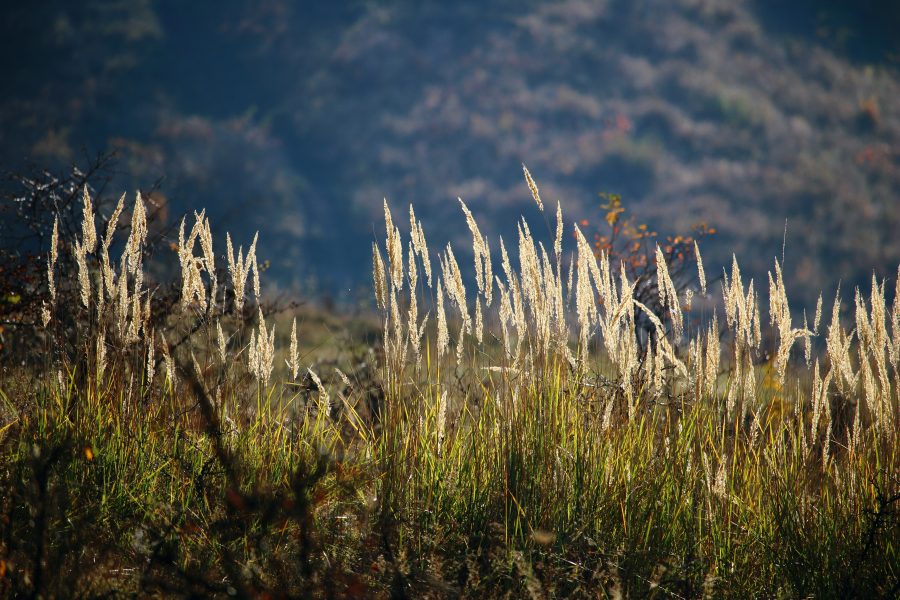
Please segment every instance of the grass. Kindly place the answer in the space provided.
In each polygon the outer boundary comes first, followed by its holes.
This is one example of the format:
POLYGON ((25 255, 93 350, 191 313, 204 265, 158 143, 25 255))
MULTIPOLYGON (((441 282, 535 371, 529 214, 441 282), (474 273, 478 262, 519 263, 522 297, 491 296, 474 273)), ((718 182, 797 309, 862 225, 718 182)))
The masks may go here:
MULTIPOLYGON (((311 309, 300 312, 299 345, 286 342, 294 327, 263 314, 255 253, 228 248, 228 268, 219 270, 205 215, 177 243, 182 282, 179 309, 156 317, 142 269, 140 208, 119 261, 109 260, 110 234, 98 246, 88 199, 82 238, 62 247, 82 268, 72 283, 59 276, 47 300, 46 327, 35 332, 45 352, 3 372, 0 440, 0 594, 19 597, 171 596, 272 597, 888 597, 900 594, 900 456, 897 445, 900 342, 900 299, 887 311, 885 283, 874 282, 868 302, 857 294, 855 328, 844 330, 837 298, 831 323, 794 326, 779 264, 770 277, 770 328, 763 324, 753 284, 742 281, 737 261, 723 278, 722 297, 691 289, 707 318, 697 324, 662 260, 647 281, 629 282, 575 230, 570 275, 562 259, 568 240, 560 209, 549 254, 521 221, 516 268, 502 245, 502 274, 492 277, 492 249, 463 203, 473 237, 476 281, 468 283, 450 248, 432 256, 411 208, 408 250, 386 204, 386 247, 375 249, 374 275, 381 333, 372 335, 364 317, 354 340, 323 333, 345 324, 311 309), (662 311, 656 314, 633 298, 636 284, 658 286, 662 311), (768 340, 775 349, 770 359, 760 350, 768 340), (636 328, 645 313, 651 329, 636 328), (798 350, 811 341, 809 360, 798 350), (254 297, 243 294, 249 276, 254 297)), ((524 171, 537 201, 537 185, 524 171)))

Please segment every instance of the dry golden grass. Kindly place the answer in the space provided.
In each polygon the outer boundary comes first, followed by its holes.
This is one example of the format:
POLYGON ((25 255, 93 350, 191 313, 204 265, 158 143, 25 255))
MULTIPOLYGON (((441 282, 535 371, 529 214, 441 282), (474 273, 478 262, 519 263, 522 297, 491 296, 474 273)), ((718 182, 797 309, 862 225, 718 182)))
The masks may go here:
MULTIPOLYGON (((363 361, 314 360, 302 341, 311 331, 262 312, 255 237, 246 255, 226 237, 228 286, 218 274, 210 224, 203 211, 180 227, 177 244, 181 295, 175 312, 151 327, 152 298, 142 270, 146 220, 140 196, 133 206, 131 232, 117 261, 108 256, 124 204, 120 199, 101 244, 96 237, 92 199, 85 193, 82 235, 73 245, 81 336, 69 355, 57 353, 33 379, 36 396, 16 410, 36 412, 27 421, 43 424, 22 434, 45 442, 63 433, 85 437, 108 475, 92 484, 77 464, 68 471, 69 485, 87 485, 92 497, 111 498, 146 516, 143 527, 158 527, 153 507, 177 502, 191 518, 209 522, 253 505, 261 489, 289 489, 293 502, 313 502, 296 532, 315 525, 325 540, 315 567, 301 543, 299 585, 321 585, 320 573, 339 568, 382 591, 408 585, 430 568, 441 583, 417 588, 425 594, 455 589, 443 564, 469 565, 457 593, 481 596, 556 588, 558 596, 624 588, 639 596, 661 589, 686 596, 889 594, 897 590, 900 470, 900 283, 888 311, 887 283, 874 281, 868 299, 855 292, 853 329, 846 330, 838 293, 827 330, 820 333, 821 298, 811 326, 795 327, 779 262, 769 276, 769 325, 764 328, 754 282, 744 282, 736 258, 722 280, 720 298, 711 298, 698 248, 696 282, 679 292, 658 247, 655 253, 660 312, 635 299, 636 283, 604 253, 597 256, 576 224, 566 227, 559 202, 550 253, 523 218, 518 225, 517 264, 499 239, 502 273, 492 273, 492 248, 462 198, 460 211, 472 234, 475 284, 469 286, 451 245, 433 257, 411 206, 409 239, 405 241, 384 201, 385 242, 373 245, 373 285, 382 336, 363 361), (161 461, 220 465, 223 476, 198 497, 176 479, 161 479, 159 467, 132 463, 145 450, 161 461), (324 460, 331 479, 313 494, 291 477, 324 460), (390 565, 391 576, 358 572, 361 558, 390 565), (698 295, 712 315, 701 323, 686 308, 698 295), (494 557, 477 566, 471 550, 486 544, 494 557), (763 355, 767 337, 776 347, 771 360, 763 355), (571 251, 568 273, 563 274, 563 255, 571 251), (207 500, 224 496, 226 509, 207 500), (244 290, 251 272, 252 300, 244 290)), ((273 511, 253 516, 260 529, 223 541, 213 529, 190 529, 184 561, 208 561, 221 580, 267 582, 267 575, 230 568, 264 554, 275 565, 291 542, 266 536, 273 511)), ((62 308, 56 305, 57 233, 48 252, 48 340, 62 308)), ((6 465, 26 465, 28 454, 5 454, 6 465)), ((537 186, 523 165, 527 183, 540 207, 537 186)))

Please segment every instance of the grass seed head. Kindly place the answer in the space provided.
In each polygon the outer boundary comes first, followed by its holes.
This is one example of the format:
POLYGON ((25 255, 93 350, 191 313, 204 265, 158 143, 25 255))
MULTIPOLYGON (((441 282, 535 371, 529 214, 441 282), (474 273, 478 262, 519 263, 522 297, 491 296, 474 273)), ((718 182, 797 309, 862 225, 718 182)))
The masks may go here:
POLYGON ((657 284, 659 291, 661 305, 668 308, 673 327, 673 335, 675 340, 680 339, 683 333, 683 312, 678 297, 677 291, 671 278, 665 261, 665 257, 657 244, 656 250, 657 284))
POLYGON ((416 221, 413 205, 410 203, 410 227, 412 242, 416 252, 422 261, 428 287, 432 287, 431 263, 428 251, 427 243, 421 223, 416 221))
POLYGON ((145 372, 145 382, 148 389, 151 388, 155 372, 155 355, 154 340, 152 332, 148 332, 147 335, 145 372))
POLYGON ((436 344, 438 358, 443 357, 447 351, 449 344, 449 336, 448 327, 444 303, 444 294, 442 281, 439 277, 437 285, 436 314, 437 337, 436 344))
POLYGON ((86 257, 86 248, 81 242, 76 241, 74 247, 74 252, 78 269, 78 278, 81 302, 86 309, 90 307, 91 292, 90 277, 86 257))
POLYGON ((216 322, 217 346, 219 353, 220 358, 223 365, 226 363, 227 353, 227 341, 221 326, 221 323, 218 319, 216 322))
POLYGON ((332 411, 330 396, 318 375, 309 367, 307 370, 310 377, 317 390, 318 394, 319 410, 329 419, 332 411))
POLYGON ((250 270, 256 263, 256 246, 258 238, 258 231, 254 237, 246 256, 243 255, 242 247, 239 247, 236 256, 233 249, 230 233, 226 233, 226 256, 229 274, 232 284, 235 300, 235 308, 238 313, 242 313, 243 308, 246 296, 245 289, 248 276, 250 270))
POLYGON ((387 285, 385 267, 380 251, 376 243, 373 242, 372 246, 373 262, 373 282, 375 290, 376 303, 378 307, 383 311, 387 309, 387 285))
POLYGON ((289 350, 289 357, 287 360, 287 365, 290 371, 292 380, 295 380, 299 372, 300 366, 299 361, 299 357, 296 316, 293 320, 292 325, 289 350))
POLYGON ((447 283, 447 291, 450 298, 456 306, 459 311, 462 318, 465 329, 469 331, 471 327, 471 323, 467 305, 466 291, 460 268, 452 250, 452 246, 448 243, 446 247, 446 251, 442 267, 442 271, 444 278, 447 283))
POLYGON ((274 340, 275 329, 274 324, 270 331, 267 329, 264 316, 260 307, 259 312, 259 320, 258 331, 256 337, 255 363, 257 378, 262 381, 263 386, 267 388, 274 368, 274 353, 275 355, 274 340))
POLYGON ((55 266, 58 259, 58 217, 55 217, 51 237, 49 253, 47 265, 47 272, 48 292, 51 300, 51 304, 55 303, 56 296, 55 273, 55 266))
POLYGON ((483 343, 483 326, 482 303, 480 299, 476 298, 475 302, 476 306, 474 321, 475 337, 479 345, 483 343))
POLYGON ((558 200, 557 204, 556 219, 556 231, 554 243, 554 253, 558 264, 562 254, 563 221, 561 208, 561 204, 558 200))
POLYGON ((164 364, 166 368, 167 377, 172 388, 174 389, 177 384, 177 376, 173 359, 171 355, 167 341, 162 331, 160 331, 159 334, 161 351, 163 356, 164 364))
POLYGON ((705 296, 707 291, 706 282, 706 278, 703 264, 702 259, 697 242, 695 240, 694 245, 695 256, 697 263, 698 277, 701 287, 701 293, 705 296))
POLYGON ((400 233, 398 228, 394 226, 390 210, 386 198, 384 200, 384 215, 387 235, 386 244, 388 263, 392 284, 397 291, 402 290, 404 276, 402 243, 400 233))
POLYGON ((540 211, 544 211, 544 207, 540 197, 538 188, 532 176, 527 168, 523 162, 522 166, 526 182, 534 200, 536 203, 540 211))
POLYGON ((100 329, 97 334, 96 341, 95 362, 96 360, 96 371, 98 382, 102 382, 106 369, 106 351, 107 351, 104 331, 100 329))
POLYGON ((81 243, 86 253, 92 253, 96 250, 97 240, 94 211, 87 185, 84 185, 82 197, 83 205, 82 236, 81 243))

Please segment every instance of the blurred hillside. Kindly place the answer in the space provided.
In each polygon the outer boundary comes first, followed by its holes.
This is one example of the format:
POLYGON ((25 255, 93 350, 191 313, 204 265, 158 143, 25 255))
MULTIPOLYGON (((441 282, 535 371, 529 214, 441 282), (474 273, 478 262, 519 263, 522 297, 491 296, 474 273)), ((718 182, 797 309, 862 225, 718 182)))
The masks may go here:
POLYGON ((207 206, 215 224, 245 240, 262 229, 260 256, 272 260, 272 273, 288 286, 313 276, 324 289, 344 289, 367 281, 369 246, 385 195, 398 210, 413 201, 436 249, 449 239, 465 240, 465 224, 454 198, 462 195, 493 241, 521 211, 536 219, 519 163, 526 161, 547 201, 561 199, 569 219, 600 220, 598 191, 622 193, 626 204, 660 233, 682 232, 700 220, 716 226, 720 233, 703 246, 708 269, 729 262, 733 250, 758 279, 780 254, 787 226, 786 276, 797 299, 810 302, 822 287, 865 285, 872 272, 891 277, 900 261, 900 77, 896 32, 900 9, 870 0, 815 2, 681 0, 421 3, 238 1, 211 3, 93 0, 76 3, 52 0, 3 10, 0 44, 8 65, 0 102, 0 167, 16 170, 28 164, 60 166, 81 160, 85 151, 119 148, 118 189, 148 187, 158 180, 173 212, 207 206))

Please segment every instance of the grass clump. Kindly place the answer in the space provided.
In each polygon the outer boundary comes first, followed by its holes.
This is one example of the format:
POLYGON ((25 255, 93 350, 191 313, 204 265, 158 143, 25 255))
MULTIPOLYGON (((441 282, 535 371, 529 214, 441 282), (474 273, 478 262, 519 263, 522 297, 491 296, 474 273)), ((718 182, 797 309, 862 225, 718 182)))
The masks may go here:
MULTIPOLYGON (((139 196, 121 257, 109 259, 116 219, 101 239, 93 234, 93 207, 85 192, 82 235, 64 248, 75 255, 77 286, 54 283, 55 243, 49 254, 52 289, 76 289, 79 303, 61 308, 50 293, 42 336, 47 350, 43 363, 5 372, 3 379, 2 484, 0 553, 3 593, 51 596, 117 594, 338 597, 579 596, 740 597, 748 596, 887 597, 900 592, 900 489, 898 445, 900 364, 900 294, 888 311, 885 282, 874 282, 868 300, 855 294, 855 328, 845 330, 836 296, 830 323, 794 324, 778 261, 769 277, 769 321, 764 323, 754 282, 743 282, 737 260, 723 276, 719 301, 712 297, 701 265, 696 288, 673 283, 664 253, 656 248, 654 273, 645 268, 639 297, 625 267, 596 252, 577 226, 566 226, 559 204, 549 251, 521 219, 514 263, 504 239, 493 249, 462 199, 461 208, 473 237, 474 287, 449 246, 433 255, 412 209, 406 243, 385 201, 386 240, 373 246, 373 277, 381 324, 377 351, 343 349, 336 359, 313 364, 299 346, 296 319, 287 334, 259 307, 260 287, 254 240, 246 254, 227 239, 227 269, 219 271, 209 223, 202 212, 181 225, 176 248, 182 278, 177 308, 154 320, 154 297, 143 276, 139 196), (75 342, 54 349, 54 327, 63 311, 72 314, 75 342), (684 306, 687 295, 713 313, 698 323, 684 306), (648 286, 657 289, 653 305, 643 302, 648 286), (762 349, 766 339, 776 349, 768 359, 762 349)), ((526 183, 542 209, 533 177, 525 168, 526 183)))

